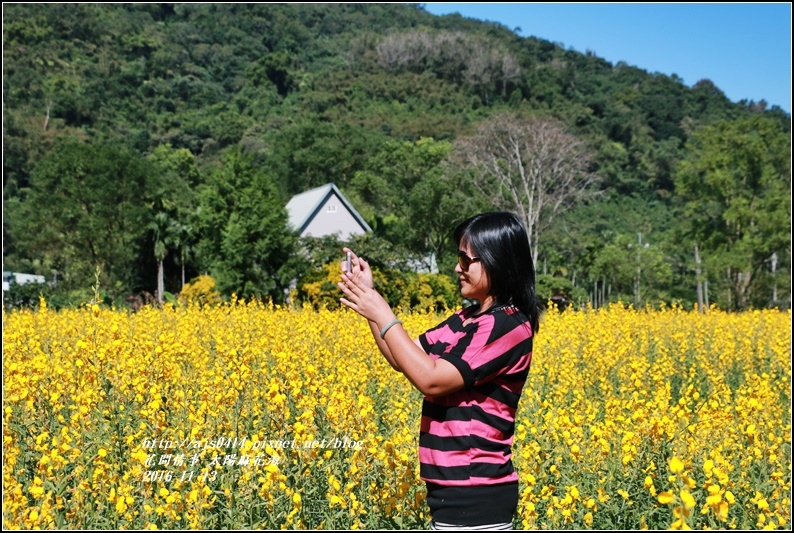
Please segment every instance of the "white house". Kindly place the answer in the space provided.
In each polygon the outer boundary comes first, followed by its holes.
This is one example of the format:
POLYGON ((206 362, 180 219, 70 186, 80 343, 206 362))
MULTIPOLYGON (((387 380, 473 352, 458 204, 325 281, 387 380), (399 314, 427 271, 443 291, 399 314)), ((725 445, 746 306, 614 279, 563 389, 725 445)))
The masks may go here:
POLYGON ((8 291, 11 283, 22 285, 29 283, 45 283, 45 276, 4 271, 3 272, 2 288, 3 292, 8 291))
POLYGON ((286 207, 289 217, 289 223, 294 229, 298 230, 301 237, 307 236, 318 237, 336 234, 341 240, 345 240, 354 235, 360 235, 372 231, 369 226, 346 199, 333 183, 330 183, 294 196, 288 203, 286 207))

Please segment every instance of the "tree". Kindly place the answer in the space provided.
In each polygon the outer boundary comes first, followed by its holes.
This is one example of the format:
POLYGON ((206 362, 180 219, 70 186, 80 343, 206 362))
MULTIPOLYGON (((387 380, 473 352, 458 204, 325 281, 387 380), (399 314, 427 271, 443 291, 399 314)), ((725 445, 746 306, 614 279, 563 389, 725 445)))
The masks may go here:
POLYGON ((200 264, 217 280, 219 290, 226 295, 234 293, 242 297, 269 297, 276 301, 282 301, 290 279, 284 268, 294 250, 297 237, 288 227, 287 212, 272 182, 266 174, 255 168, 250 159, 235 149, 225 155, 223 166, 212 174, 199 193, 199 235, 198 252, 200 264))
POLYGON ((168 249, 175 244, 178 237, 179 227, 178 222, 170 217, 168 213, 164 211, 157 212, 151 221, 146 227, 153 232, 154 238, 154 254, 158 264, 157 283, 157 290, 156 295, 158 303, 162 304, 165 292, 164 283, 164 259, 168 253, 168 249))
POLYGON ((445 169, 443 164, 451 149, 449 141, 437 141, 431 138, 422 138, 417 141, 386 141, 379 152, 369 159, 366 170, 357 172, 348 189, 351 199, 355 199, 361 207, 360 212, 380 236, 426 257, 432 253, 439 264, 448 250, 453 226, 474 212, 472 194, 467 195, 461 176, 445 169))
POLYGON ((454 268, 456 252, 452 238, 455 226, 478 211, 478 206, 483 203, 471 193, 462 175, 458 173, 440 173, 434 172, 426 175, 415 185, 408 196, 410 209, 408 220, 414 240, 415 248, 432 254, 439 269, 443 271, 446 262, 450 257, 449 272, 454 268))
POLYGON ((790 257, 791 188, 790 165, 790 135, 777 120, 762 116, 752 116, 731 121, 721 121, 701 129, 694 133, 687 145, 688 155, 679 167, 676 178, 676 190, 685 203, 686 215, 691 222, 688 235, 704 255, 706 274, 710 282, 719 282, 723 289, 722 304, 731 309, 741 309, 751 306, 764 306, 769 297, 762 293, 763 279, 771 276, 769 266, 774 256, 790 257))
MULTIPOLYGON (((157 147, 148 159, 156 164, 162 177, 160 181, 161 187, 155 203, 156 212, 154 218, 150 223, 149 228, 154 231, 155 245, 156 250, 159 242, 163 245, 178 250, 181 273, 181 282, 180 289, 186 285, 186 259, 194 249, 196 241, 196 228, 195 215, 197 199, 194 189, 200 182, 201 176, 193 155, 188 149, 174 149, 169 143, 157 147)), ((158 260, 158 294, 162 294, 164 288, 162 280, 164 276, 162 260, 158 260)), ((167 253, 167 247, 162 250, 163 259, 167 253)))
POLYGON ((395 72, 406 69, 419 73, 430 71, 443 79, 447 79, 456 83, 465 83, 478 92, 483 102, 489 103, 492 93, 501 89, 502 96, 506 96, 508 89, 521 80, 522 69, 518 59, 497 42, 490 39, 459 32, 414 30, 403 33, 394 33, 383 38, 376 48, 380 63, 385 69, 395 72))
POLYGON ((663 250, 657 245, 650 245, 647 241, 643 243, 643 233, 635 235, 616 235, 611 241, 606 243, 594 254, 593 263, 588 273, 594 284, 603 283, 599 290, 607 292, 600 298, 601 302, 620 300, 626 303, 633 303, 636 308, 640 308, 643 304, 656 304, 661 300, 665 300, 662 288, 668 285, 672 277, 670 265, 666 262, 663 250))
POLYGON ((523 119, 512 113, 503 113, 492 117, 483 123, 472 136, 460 140, 455 143, 453 157, 457 164, 467 170, 480 193, 493 201, 496 207, 515 211, 525 224, 533 251, 533 260, 537 263, 539 234, 551 224, 556 216, 577 203, 595 195, 593 187, 600 179, 589 171, 591 157, 581 141, 566 131, 563 125, 553 119, 534 117, 523 119))
POLYGON ((59 272, 59 285, 68 291, 90 288, 97 266, 103 275, 102 285, 117 296, 140 289, 142 248, 153 194, 157 189, 157 174, 147 160, 122 146, 81 144, 76 142, 67 142, 59 146, 38 164, 31 178, 31 186, 24 201, 14 205, 22 210, 22 216, 12 218, 19 224, 10 229, 25 256, 39 260, 45 270, 59 272))

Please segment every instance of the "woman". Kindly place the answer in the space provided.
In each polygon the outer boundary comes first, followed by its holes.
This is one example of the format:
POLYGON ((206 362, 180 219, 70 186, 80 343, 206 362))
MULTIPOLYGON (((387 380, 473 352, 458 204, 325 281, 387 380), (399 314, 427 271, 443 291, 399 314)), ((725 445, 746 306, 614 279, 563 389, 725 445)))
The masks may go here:
POLYGON ((412 340, 405 331, 388 304, 374 288, 372 273, 367 262, 353 254, 352 270, 343 274, 339 287, 345 295, 340 301, 367 319, 378 347, 393 368, 403 373, 424 396, 419 444, 420 474, 428 489, 427 499, 432 518, 431 529, 510 529, 518 500, 518 477, 510 460, 516 409, 530 366, 533 336, 538 330, 538 308, 535 295, 535 273, 526 231, 517 216, 510 213, 487 213, 474 216, 460 224, 453 234, 458 247, 458 264, 455 269, 459 276, 462 296, 478 303, 456 312, 441 324, 412 340))

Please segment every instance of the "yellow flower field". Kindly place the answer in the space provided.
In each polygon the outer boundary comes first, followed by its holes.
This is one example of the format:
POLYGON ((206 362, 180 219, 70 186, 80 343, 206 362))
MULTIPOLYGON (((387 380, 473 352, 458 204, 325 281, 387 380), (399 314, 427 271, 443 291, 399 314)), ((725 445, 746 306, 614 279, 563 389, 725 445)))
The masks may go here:
MULTIPOLYGON (((98 529, 213 528, 426 529, 428 520, 416 454, 421 396, 380 357, 364 320, 349 311, 292 310, 235 301, 221 306, 146 308, 134 314, 94 306, 72 311, 15 312, 3 315, 3 527, 10 529, 59 528, 98 529)), ((615 306, 604 310, 545 314, 517 421, 514 457, 521 479, 522 494, 515 525, 522 528, 667 529, 791 528, 791 313, 769 311, 697 314, 686 310, 638 311, 615 306)), ((409 332, 417 334, 440 322, 442 316, 406 313, 401 316, 409 332)))

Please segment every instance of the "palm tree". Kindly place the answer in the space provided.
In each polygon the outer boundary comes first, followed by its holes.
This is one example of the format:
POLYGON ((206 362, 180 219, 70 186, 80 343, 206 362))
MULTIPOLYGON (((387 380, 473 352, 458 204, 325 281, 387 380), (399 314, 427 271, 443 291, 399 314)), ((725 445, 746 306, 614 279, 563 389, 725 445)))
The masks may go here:
POLYGON ((163 304, 164 286, 164 260, 167 255, 169 246, 173 246, 174 241, 174 237, 178 230, 178 223, 169 216, 168 213, 162 211, 156 213, 152 221, 146 227, 154 232, 154 254, 158 264, 157 287, 157 300, 159 304, 163 304))

